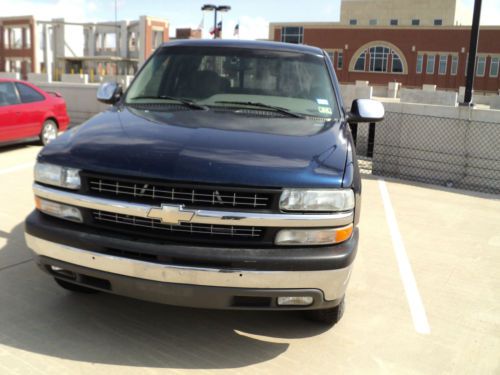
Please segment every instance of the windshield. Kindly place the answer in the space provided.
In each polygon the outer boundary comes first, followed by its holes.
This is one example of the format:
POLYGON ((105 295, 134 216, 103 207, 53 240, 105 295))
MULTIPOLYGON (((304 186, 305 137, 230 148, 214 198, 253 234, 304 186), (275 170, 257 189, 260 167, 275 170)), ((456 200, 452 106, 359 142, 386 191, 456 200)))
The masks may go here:
POLYGON ((330 77, 323 56, 310 55, 297 52, 288 52, 269 50, 252 50, 243 48, 178 46, 163 48, 152 57, 128 90, 125 102, 129 104, 152 103, 171 103, 176 98, 190 101, 208 108, 223 107, 262 110, 280 110, 282 114, 288 112, 300 115, 327 118, 338 118, 338 110, 330 77))

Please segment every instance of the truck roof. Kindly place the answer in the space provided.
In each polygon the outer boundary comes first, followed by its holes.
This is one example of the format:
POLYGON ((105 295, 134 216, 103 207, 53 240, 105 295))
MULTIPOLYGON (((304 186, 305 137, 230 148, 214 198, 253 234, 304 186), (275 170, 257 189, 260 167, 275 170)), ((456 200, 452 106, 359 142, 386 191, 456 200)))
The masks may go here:
POLYGON ((182 40, 177 40, 165 43, 163 43, 161 47, 184 46, 215 47, 241 48, 256 49, 265 49, 294 52, 297 52, 314 55, 324 55, 321 49, 316 47, 300 44, 296 44, 268 41, 239 40, 209 39, 184 39, 182 40))

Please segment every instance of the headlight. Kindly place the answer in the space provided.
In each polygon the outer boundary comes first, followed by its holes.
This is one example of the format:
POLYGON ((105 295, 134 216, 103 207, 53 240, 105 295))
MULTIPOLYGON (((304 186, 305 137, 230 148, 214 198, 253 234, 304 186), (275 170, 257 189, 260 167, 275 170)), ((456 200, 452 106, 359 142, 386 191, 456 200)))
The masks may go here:
POLYGON ((275 245, 286 245, 290 246, 307 245, 320 245, 335 244, 343 242, 347 240, 351 237, 353 230, 353 224, 349 224, 348 226, 337 228, 315 229, 285 229, 278 232, 275 241, 275 245))
POLYGON ((71 206, 47 200, 37 197, 35 197, 36 208, 42 212, 49 215, 57 217, 63 219, 76 222, 83 222, 83 220, 81 212, 78 208, 71 206))
POLYGON ((281 195, 280 200, 280 209, 286 211, 323 211, 327 212, 352 210, 355 204, 354 193, 352 189, 326 189, 322 190, 310 189, 285 189, 281 195))
POLYGON ((57 165, 44 163, 36 163, 34 175, 35 175, 35 181, 47 184, 66 188, 71 189, 79 189, 81 185, 80 176, 79 174, 80 170, 72 168, 62 167, 57 165))

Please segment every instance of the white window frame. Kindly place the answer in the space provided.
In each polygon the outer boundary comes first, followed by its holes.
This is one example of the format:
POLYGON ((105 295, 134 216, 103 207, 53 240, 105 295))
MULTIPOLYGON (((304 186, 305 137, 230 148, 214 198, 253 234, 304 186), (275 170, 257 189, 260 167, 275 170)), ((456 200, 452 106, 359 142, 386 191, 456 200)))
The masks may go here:
POLYGON ((457 55, 452 55, 451 58, 450 75, 455 76, 457 75, 458 71, 459 60, 459 56, 457 55))
POLYGON ((498 56, 493 56, 490 58, 490 62, 489 77, 495 78, 499 76, 500 64, 500 57, 498 56), (492 69, 494 65, 497 65, 496 66, 496 74, 492 74, 492 69), (494 64, 494 61, 496 61, 496 63, 494 64))
POLYGON ((435 69, 436 55, 427 55, 426 63, 426 67, 425 72, 427 75, 434 75, 435 71, 435 69), (429 61, 431 57, 432 59, 432 71, 429 71, 429 65, 430 67, 429 61))
POLYGON ((486 72, 486 56, 477 56, 476 65, 476 70, 475 75, 478 77, 484 77, 486 72), (479 61, 481 60, 482 62, 482 72, 480 75, 479 66, 480 66, 479 61))
POLYGON ((439 55, 438 71, 438 75, 445 75, 447 74, 448 62, 448 55, 439 55), (441 71, 441 65, 444 60, 444 72, 441 71))
POLYGON ((417 55, 416 66, 416 74, 422 74, 423 72, 424 59, 424 55, 423 54, 419 54, 417 55), (420 65, 419 67, 419 63, 420 61, 420 65), (420 66, 420 70, 419 68, 420 66))

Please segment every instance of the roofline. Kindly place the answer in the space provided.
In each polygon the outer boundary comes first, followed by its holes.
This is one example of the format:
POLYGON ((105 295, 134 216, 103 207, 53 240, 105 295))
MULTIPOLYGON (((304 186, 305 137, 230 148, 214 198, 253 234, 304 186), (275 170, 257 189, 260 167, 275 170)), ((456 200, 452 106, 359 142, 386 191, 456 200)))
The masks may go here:
MULTIPOLYGON (((318 28, 337 29, 335 28, 344 29, 386 29, 390 30, 399 29, 426 30, 470 30, 472 26, 468 25, 455 26, 451 25, 447 26, 422 26, 400 25, 395 26, 383 25, 350 25, 342 24, 339 22, 271 22, 269 25, 270 30, 280 27, 289 26, 301 26, 305 28, 318 28)), ((500 30, 500 25, 481 25, 480 30, 500 30)))

